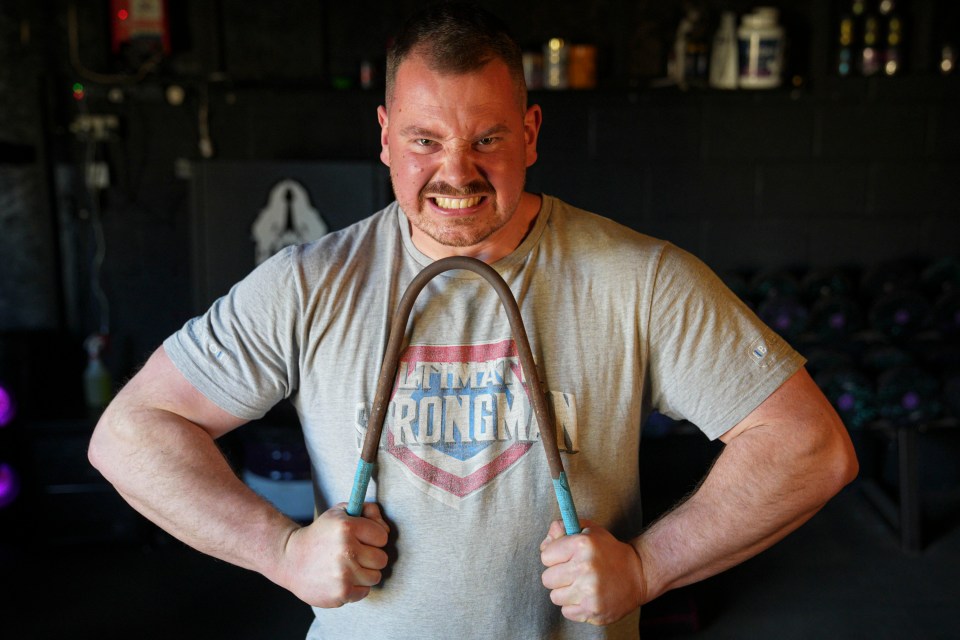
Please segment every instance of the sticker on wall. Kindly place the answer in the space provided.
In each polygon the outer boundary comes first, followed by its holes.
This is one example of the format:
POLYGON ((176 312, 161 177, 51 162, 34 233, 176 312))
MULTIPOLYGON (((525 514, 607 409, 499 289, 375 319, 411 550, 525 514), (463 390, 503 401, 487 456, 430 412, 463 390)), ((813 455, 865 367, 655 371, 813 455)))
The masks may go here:
POLYGON ((256 261, 258 265, 285 247, 313 241, 327 234, 328 227, 317 209, 312 206, 306 189, 297 181, 290 179, 279 181, 271 190, 266 207, 263 208, 252 226, 252 236, 256 246, 256 261))

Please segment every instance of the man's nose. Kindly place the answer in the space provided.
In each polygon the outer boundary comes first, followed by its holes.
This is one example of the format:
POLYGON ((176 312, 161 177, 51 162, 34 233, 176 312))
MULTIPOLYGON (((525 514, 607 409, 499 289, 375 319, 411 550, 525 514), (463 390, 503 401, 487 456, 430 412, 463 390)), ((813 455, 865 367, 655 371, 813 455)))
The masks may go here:
POLYGON ((438 178, 454 186, 461 186, 476 180, 479 175, 476 160, 476 152, 468 141, 456 140, 445 145, 443 153, 443 159, 438 178))

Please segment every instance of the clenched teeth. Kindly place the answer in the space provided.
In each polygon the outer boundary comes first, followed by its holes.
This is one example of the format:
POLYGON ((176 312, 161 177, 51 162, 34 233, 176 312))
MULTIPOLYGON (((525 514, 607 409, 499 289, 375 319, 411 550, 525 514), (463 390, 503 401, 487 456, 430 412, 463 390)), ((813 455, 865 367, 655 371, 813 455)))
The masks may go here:
POLYGON ((460 209, 473 207, 478 205, 482 198, 477 196, 478 197, 459 198, 436 197, 434 200, 438 207, 446 209, 460 209))

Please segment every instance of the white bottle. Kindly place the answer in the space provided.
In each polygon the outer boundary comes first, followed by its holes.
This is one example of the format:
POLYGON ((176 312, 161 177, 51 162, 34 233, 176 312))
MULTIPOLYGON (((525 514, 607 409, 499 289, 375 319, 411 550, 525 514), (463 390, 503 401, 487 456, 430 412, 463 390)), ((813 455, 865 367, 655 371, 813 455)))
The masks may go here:
POLYGON ((686 59, 687 49, 687 42, 693 25, 688 13, 680 21, 677 28, 673 45, 668 61, 667 76, 674 83, 685 89, 686 84, 686 73, 687 63, 686 59))
POLYGON ((739 87, 750 89, 762 89, 779 87, 782 81, 784 50, 784 31, 778 23, 778 9, 770 7, 760 7, 743 17, 737 35, 739 46, 739 87))
POLYGON ((736 89, 738 85, 738 47, 736 31, 736 15, 730 11, 724 11, 721 16, 721 21, 713 40, 710 64, 709 83, 711 87, 719 89, 736 89))

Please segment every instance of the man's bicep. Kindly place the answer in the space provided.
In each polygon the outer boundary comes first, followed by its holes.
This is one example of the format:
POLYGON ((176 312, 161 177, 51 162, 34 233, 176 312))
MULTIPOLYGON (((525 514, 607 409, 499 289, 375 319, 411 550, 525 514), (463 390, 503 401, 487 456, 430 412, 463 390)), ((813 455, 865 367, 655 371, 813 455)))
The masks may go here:
POLYGON ((245 423, 246 420, 233 415, 221 408, 205 396, 190 383, 177 368, 161 346, 151 356, 142 368, 118 394, 117 400, 122 403, 128 403, 140 408, 166 411, 177 415, 199 426, 216 438, 245 423))
POLYGON ((757 426, 779 427, 822 430, 846 437, 845 427, 833 408, 805 369, 801 367, 764 401, 737 424, 721 436, 720 440, 727 444, 740 435, 757 426))
POLYGON ((801 368, 743 420, 720 438, 728 447, 737 451, 736 459, 743 461, 742 470, 749 473, 754 466, 771 465, 781 472, 781 482, 788 479, 792 486, 780 489, 804 497, 803 505, 817 509, 857 476, 858 463, 849 434, 836 412, 805 369, 801 368))

